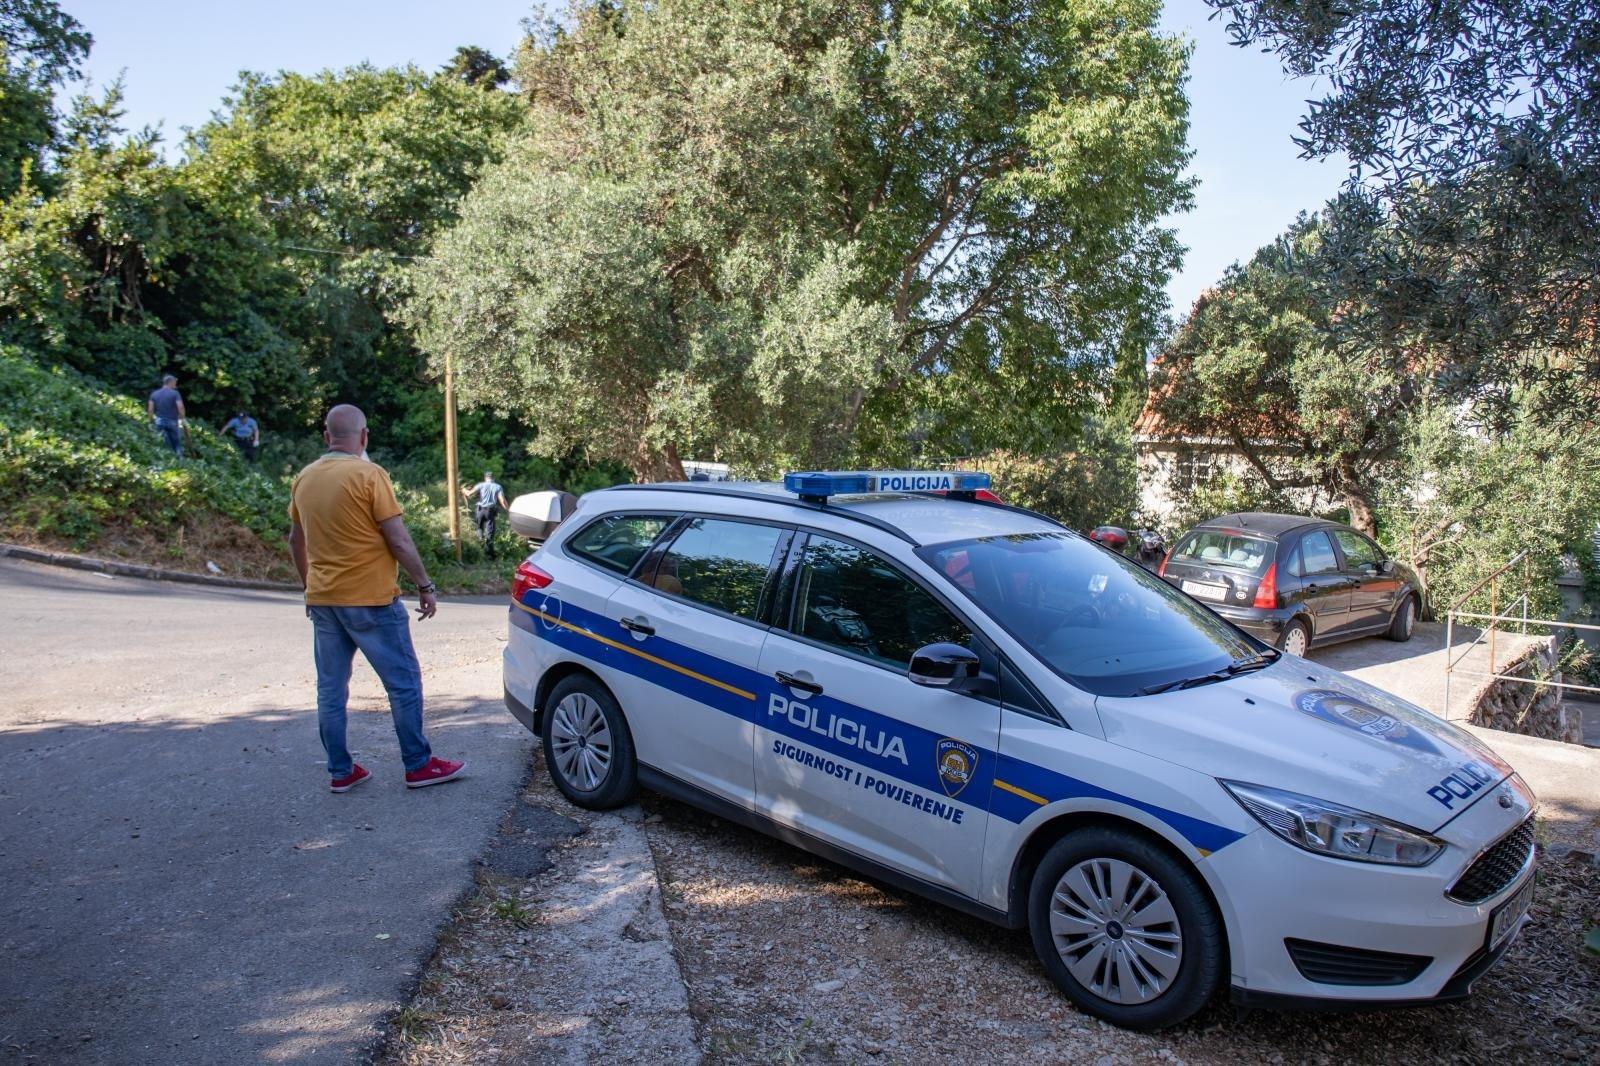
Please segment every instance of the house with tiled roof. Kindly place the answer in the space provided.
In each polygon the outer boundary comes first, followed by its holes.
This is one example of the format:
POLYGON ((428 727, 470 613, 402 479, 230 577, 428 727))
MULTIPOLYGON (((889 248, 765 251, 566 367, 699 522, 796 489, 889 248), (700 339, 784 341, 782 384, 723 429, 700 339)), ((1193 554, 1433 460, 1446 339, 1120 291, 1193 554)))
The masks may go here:
MULTIPOLYGON (((1246 479, 1257 473, 1238 442, 1225 437, 1198 435, 1169 426, 1159 412, 1156 393, 1153 389, 1132 429, 1142 514, 1165 528, 1186 497, 1225 473, 1246 479)), ((1284 461, 1296 454, 1296 446, 1274 434, 1271 421, 1263 416, 1247 442, 1260 462, 1284 461)), ((1310 514, 1328 510, 1334 505, 1324 492, 1310 487, 1286 489, 1286 493, 1298 512, 1310 514)))

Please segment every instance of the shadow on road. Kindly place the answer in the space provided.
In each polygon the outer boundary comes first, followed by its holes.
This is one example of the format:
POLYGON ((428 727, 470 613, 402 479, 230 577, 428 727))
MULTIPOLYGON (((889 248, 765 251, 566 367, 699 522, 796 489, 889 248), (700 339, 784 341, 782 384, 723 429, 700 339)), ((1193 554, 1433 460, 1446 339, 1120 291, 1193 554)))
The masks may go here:
POLYGON ((347 795, 330 794, 312 711, 278 705, 235 711, 204 722, 128 721, 91 725, 37 723, 0 732, 0 758, 11 770, 0 784, 0 850, 7 858, 6 892, 1 900, 0 1034, 15 1050, 54 1061, 177 1062, 328 1060, 357 1053, 377 1037, 382 1016, 400 1003, 451 905, 470 884, 470 872, 522 779, 530 752, 529 737, 494 700, 442 699, 430 702, 426 724, 437 751, 468 759, 469 777, 437 788, 406 790, 388 712, 351 713, 351 746, 376 778, 347 795))

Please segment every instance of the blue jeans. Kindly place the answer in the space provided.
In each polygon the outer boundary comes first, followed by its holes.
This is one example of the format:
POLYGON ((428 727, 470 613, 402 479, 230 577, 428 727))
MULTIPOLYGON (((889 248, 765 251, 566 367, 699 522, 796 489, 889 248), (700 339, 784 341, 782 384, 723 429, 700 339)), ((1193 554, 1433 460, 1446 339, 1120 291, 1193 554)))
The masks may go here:
POLYGON ((423 732, 423 700, 421 670, 410 636, 408 613, 398 597, 385 607, 307 606, 307 613, 314 626, 314 651, 317 674, 318 723, 330 775, 338 779, 351 773, 353 762, 346 744, 348 686, 355 652, 359 649, 377 674, 388 695, 393 722, 406 771, 416 770, 427 764, 432 752, 423 732))
POLYGON ((183 459, 183 447, 182 428, 176 420, 161 418, 157 418, 154 423, 177 458, 183 459))

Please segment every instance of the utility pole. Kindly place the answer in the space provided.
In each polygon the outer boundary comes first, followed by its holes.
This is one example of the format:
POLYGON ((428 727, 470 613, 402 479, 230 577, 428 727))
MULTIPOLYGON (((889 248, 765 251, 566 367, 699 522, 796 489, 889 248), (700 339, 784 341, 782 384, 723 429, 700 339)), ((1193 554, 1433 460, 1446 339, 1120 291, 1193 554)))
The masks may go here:
POLYGON ((447 349, 445 356, 444 385, 444 418, 449 534, 453 543, 456 561, 460 563, 462 559, 459 504, 459 481, 457 459, 456 414, 452 353, 447 349))

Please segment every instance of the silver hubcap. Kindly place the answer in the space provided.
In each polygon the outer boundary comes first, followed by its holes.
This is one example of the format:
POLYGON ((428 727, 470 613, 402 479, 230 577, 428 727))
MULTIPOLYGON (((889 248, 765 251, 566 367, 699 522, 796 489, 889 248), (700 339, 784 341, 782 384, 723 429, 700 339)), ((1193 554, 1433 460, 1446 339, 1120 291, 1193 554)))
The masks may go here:
POLYGON ((1177 915, 1166 893, 1143 871, 1123 860, 1102 858, 1077 863, 1059 880, 1053 892, 1049 917, 1053 942, 1067 968, 1085 989, 1113 1003, 1144 1003, 1162 994, 1176 977, 1182 958, 1182 935, 1177 915))
POLYGON ((1410 634, 1412 626, 1412 605, 1409 599, 1402 604, 1402 612, 1400 628, 1401 635, 1406 636, 1410 634))
POLYGON ((1303 656, 1307 648, 1307 637, 1305 631, 1297 626, 1290 630, 1285 639, 1284 651, 1297 656, 1303 656))
POLYGON ((612 738, 601 708, 592 698, 580 693, 573 693, 562 699, 556 706, 551 723, 551 743, 557 770, 568 785, 580 791, 591 792, 600 787, 607 777, 612 759, 612 738))

